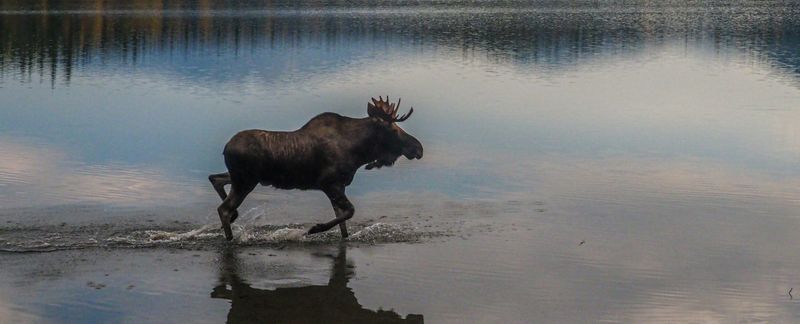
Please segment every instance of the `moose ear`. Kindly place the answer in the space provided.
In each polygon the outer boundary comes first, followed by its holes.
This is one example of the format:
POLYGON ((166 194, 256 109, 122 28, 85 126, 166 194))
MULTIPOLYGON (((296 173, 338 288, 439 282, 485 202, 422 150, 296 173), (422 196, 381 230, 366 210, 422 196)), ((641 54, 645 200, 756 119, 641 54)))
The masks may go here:
POLYGON ((384 120, 387 118, 386 113, 375 105, 371 103, 367 103, 367 108, 368 116, 371 117, 378 118, 384 120))
POLYGON ((375 113, 375 108, 376 108, 372 103, 368 103, 367 106, 367 108, 368 116, 373 117, 378 117, 375 113))

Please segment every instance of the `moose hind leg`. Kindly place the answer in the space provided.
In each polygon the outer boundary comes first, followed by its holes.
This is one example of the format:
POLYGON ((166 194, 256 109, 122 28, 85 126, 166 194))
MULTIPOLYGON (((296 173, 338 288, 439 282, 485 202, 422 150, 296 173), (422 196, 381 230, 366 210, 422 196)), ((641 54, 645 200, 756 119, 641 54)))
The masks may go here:
POLYGON ((245 198, 255 187, 257 183, 233 181, 230 192, 222 203, 218 208, 219 215, 226 238, 229 241, 233 239, 232 231, 230 225, 235 218, 234 215, 238 216, 237 208, 241 205, 245 198))
POLYGON ((323 190, 330 200, 336 215, 336 218, 330 222, 317 224, 312 227, 308 232, 308 234, 312 234, 326 231, 338 224, 343 238, 347 238, 348 234, 345 222, 354 215, 354 207, 344 194, 344 188, 333 188, 331 189, 323 190))
POLYGON ((225 172, 226 173, 212 174, 208 176, 210 182, 211 182, 214 189, 218 194, 223 201, 227 198, 227 194, 224 189, 224 185, 231 184, 231 179, 229 173, 225 172))
MULTIPOLYGON (((223 201, 227 198, 227 194, 225 191, 224 186, 232 183, 230 175, 228 172, 222 173, 209 175, 209 181, 211 182, 214 189, 218 194, 223 201)), ((234 211, 230 219, 230 223, 233 223, 237 219, 239 215, 237 210, 234 211)))

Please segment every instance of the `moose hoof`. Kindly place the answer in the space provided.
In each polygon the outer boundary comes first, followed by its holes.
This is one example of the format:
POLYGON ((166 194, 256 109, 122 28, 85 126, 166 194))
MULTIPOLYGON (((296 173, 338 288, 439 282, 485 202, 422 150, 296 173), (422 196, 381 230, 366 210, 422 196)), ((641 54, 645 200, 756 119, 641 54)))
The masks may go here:
POLYGON ((326 229, 324 229, 325 224, 316 224, 306 233, 309 234, 313 234, 317 233, 322 232, 326 229))
POLYGON ((223 226, 223 228, 226 240, 229 241, 233 240, 233 234, 231 228, 228 226, 223 226))

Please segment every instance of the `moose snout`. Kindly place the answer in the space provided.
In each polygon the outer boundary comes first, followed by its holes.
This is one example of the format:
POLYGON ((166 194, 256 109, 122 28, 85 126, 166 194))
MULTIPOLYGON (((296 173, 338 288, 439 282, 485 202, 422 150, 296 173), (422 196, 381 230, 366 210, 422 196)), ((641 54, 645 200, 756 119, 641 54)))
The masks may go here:
POLYGON ((420 141, 415 138, 415 137, 403 132, 403 136, 401 137, 403 144, 402 150, 402 154, 409 160, 416 159, 421 159, 423 155, 423 147, 420 141))
POLYGON ((421 159, 423 156, 423 149, 421 146, 416 150, 414 158, 419 159, 421 159))
POLYGON ((423 155, 423 149, 421 145, 417 146, 415 146, 411 148, 406 150, 403 155, 408 159, 410 160, 417 159, 421 159, 423 155))

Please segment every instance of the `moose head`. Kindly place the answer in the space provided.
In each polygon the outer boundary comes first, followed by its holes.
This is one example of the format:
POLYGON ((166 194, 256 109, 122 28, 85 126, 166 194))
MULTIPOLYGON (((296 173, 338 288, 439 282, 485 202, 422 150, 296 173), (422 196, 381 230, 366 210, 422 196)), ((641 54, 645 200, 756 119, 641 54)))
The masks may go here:
POLYGON ((399 156, 402 155, 409 159, 421 159, 423 154, 423 148, 420 142, 414 137, 403 130, 397 123, 402 122, 409 118, 413 112, 413 107, 405 114, 398 117, 398 112, 401 100, 399 98, 397 103, 390 103, 388 95, 385 101, 380 95, 377 101, 374 97, 367 105, 368 114, 375 123, 378 129, 378 136, 380 140, 382 148, 378 158, 374 161, 366 165, 366 169, 379 168, 383 166, 392 166, 399 156))

